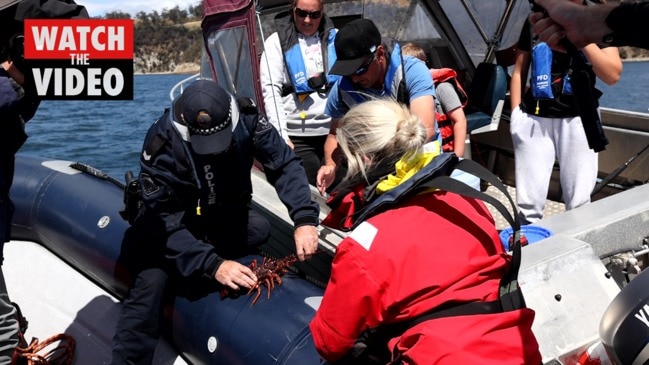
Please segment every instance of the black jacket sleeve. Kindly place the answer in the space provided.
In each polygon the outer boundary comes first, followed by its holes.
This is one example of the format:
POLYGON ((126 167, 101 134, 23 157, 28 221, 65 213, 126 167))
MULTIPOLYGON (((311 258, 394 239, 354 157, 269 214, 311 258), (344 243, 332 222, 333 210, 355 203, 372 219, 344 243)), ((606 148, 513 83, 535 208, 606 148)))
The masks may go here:
POLYGON ((188 215, 195 212, 195 195, 196 187, 193 176, 193 170, 187 161, 183 143, 175 133, 170 124, 170 117, 168 109, 163 116, 151 127, 145 139, 140 160, 141 170, 139 177, 142 191, 142 197, 146 212, 144 218, 157 223, 149 229, 164 229, 165 245, 165 258, 173 263, 180 274, 186 277, 200 275, 212 278, 223 260, 216 252, 213 245, 194 236, 187 226, 188 215))
POLYGON ((303 167, 300 160, 289 146, 285 143, 276 130, 267 120, 262 113, 252 117, 258 119, 254 129, 255 158, 262 164, 268 181, 274 186, 280 199, 288 209, 289 215, 293 221, 296 228, 302 225, 310 225, 317 226, 319 222, 319 205, 311 199, 310 187, 303 167))

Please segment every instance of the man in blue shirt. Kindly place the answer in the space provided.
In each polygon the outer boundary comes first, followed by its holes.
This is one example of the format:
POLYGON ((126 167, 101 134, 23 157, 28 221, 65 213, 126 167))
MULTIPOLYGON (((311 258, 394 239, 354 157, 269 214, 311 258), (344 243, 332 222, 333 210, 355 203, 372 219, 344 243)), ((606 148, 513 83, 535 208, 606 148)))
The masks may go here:
POLYGON ((324 165, 319 169, 317 177, 317 188, 323 195, 336 179, 336 171, 341 162, 337 150, 336 131, 339 119, 354 105, 375 98, 390 97, 409 106, 410 110, 421 119, 427 131, 427 141, 434 141, 433 145, 427 147, 440 149, 437 129, 434 117, 435 88, 425 63, 411 56, 402 56, 399 44, 389 40, 383 40, 375 24, 370 19, 357 19, 343 26, 337 34, 334 42, 337 58, 329 73, 344 76, 334 84, 329 94, 325 112, 332 117, 330 132, 325 143, 324 165))

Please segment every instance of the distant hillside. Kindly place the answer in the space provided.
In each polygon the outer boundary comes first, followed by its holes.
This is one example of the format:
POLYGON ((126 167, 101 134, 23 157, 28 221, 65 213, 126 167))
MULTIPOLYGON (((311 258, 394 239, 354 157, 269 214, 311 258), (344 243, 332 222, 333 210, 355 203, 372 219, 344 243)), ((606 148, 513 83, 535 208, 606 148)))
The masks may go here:
POLYGON ((620 55, 623 60, 649 60, 649 50, 639 48, 627 47, 620 47, 619 49, 620 55))
POLYGON ((195 73, 199 71, 202 42, 202 38, 200 26, 200 19, 202 8, 202 1, 200 0, 194 5, 189 5, 187 9, 182 9, 178 6, 170 9, 165 8, 161 13, 154 11, 150 13, 140 12, 134 16, 130 14, 118 11, 105 14, 104 19, 134 19, 134 73, 195 73))
POLYGON ((154 73, 167 72, 190 73, 198 72, 201 54, 202 38, 199 21, 182 25, 172 24, 154 24, 150 22, 135 22, 135 45, 134 73, 154 73))

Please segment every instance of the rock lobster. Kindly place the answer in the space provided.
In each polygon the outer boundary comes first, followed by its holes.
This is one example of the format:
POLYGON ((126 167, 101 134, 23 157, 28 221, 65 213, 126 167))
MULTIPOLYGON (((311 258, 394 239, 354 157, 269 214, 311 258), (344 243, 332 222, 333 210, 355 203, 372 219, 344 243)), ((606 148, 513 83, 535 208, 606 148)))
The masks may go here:
MULTIPOLYGON (((282 282, 280 276, 286 273, 291 265, 298 261, 298 257, 294 254, 282 258, 264 257, 262 263, 258 264, 256 259, 252 261, 249 267, 257 277, 257 283, 249 289, 247 295, 251 295, 256 290, 256 294, 251 305, 253 307, 260 297, 262 292, 262 286, 266 287, 268 291, 268 299, 270 299, 271 292, 274 288, 276 283, 281 286, 282 282)), ((224 298, 230 294, 230 289, 226 288, 221 291, 221 298, 224 298)))

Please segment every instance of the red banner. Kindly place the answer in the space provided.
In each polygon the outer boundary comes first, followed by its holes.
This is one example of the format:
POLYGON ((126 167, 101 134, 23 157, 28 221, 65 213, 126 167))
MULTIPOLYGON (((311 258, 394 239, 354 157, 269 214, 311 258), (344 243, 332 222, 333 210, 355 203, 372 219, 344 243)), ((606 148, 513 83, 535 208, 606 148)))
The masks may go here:
POLYGON ((133 20, 129 19, 27 19, 24 23, 25 49, 25 59, 70 59, 73 64, 78 61, 90 61, 94 59, 133 59, 133 20))
POLYGON ((42 99, 59 100, 132 100, 133 92, 134 22, 130 19, 29 19, 24 21, 24 54, 25 62, 31 72, 37 93, 42 99))

